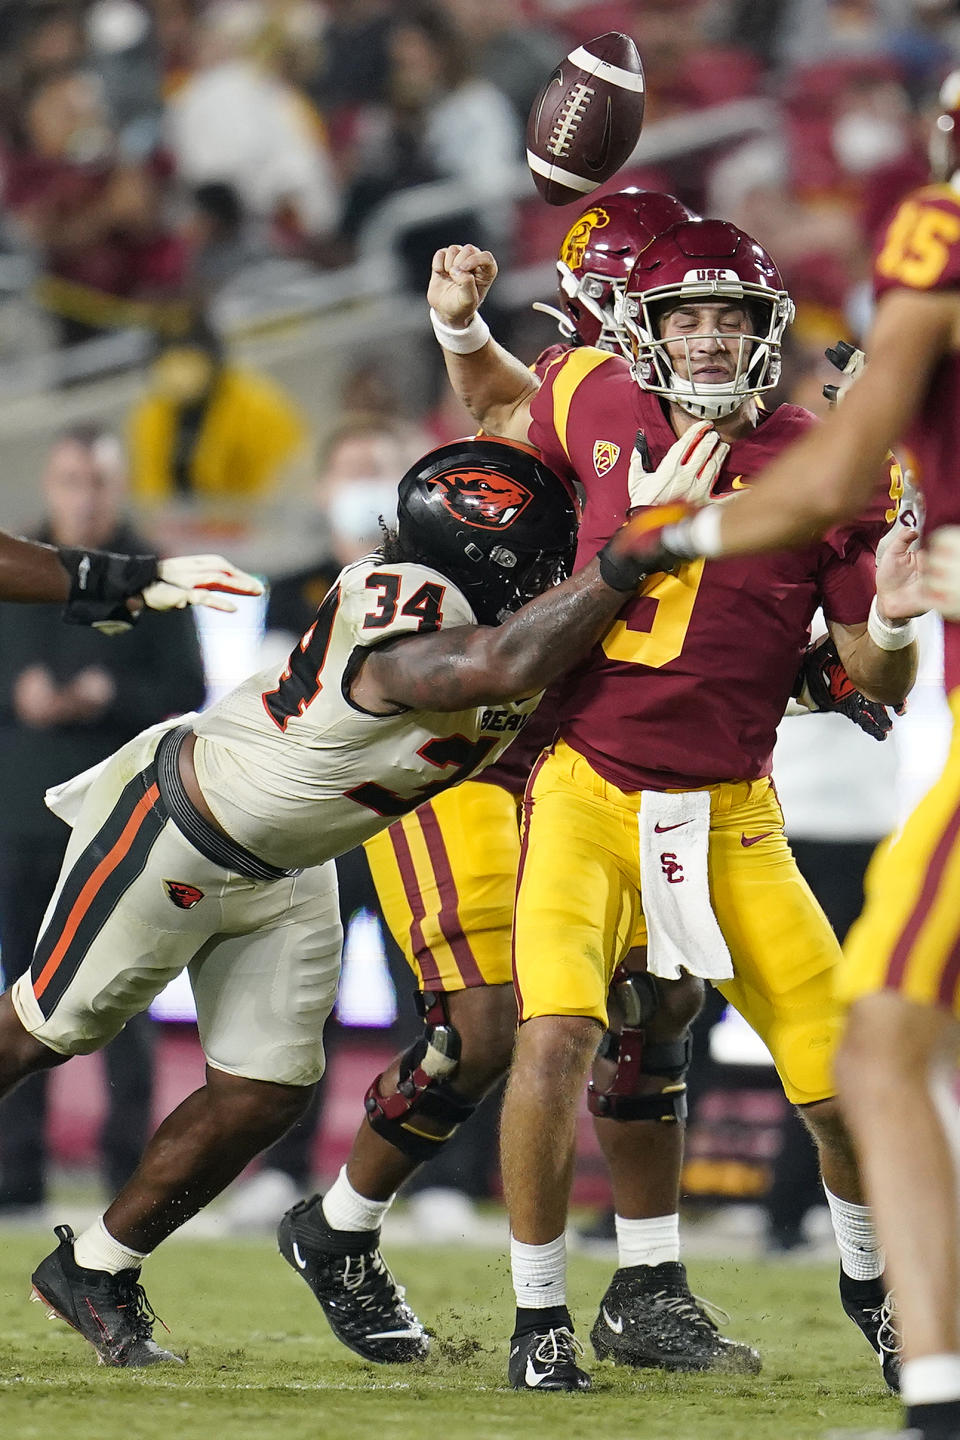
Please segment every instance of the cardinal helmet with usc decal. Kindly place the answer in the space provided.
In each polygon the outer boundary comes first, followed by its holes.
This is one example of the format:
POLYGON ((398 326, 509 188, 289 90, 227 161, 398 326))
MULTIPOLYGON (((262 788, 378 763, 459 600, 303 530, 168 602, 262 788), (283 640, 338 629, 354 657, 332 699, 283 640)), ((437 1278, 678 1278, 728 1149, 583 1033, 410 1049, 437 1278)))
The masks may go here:
POLYGON ((766 250, 742 230, 722 220, 677 224, 646 247, 637 258, 618 303, 618 327, 621 346, 633 356, 633 374, 641 388, 670 400, 697 418, 716 419, 732 414, 751 396, 772 389, 779 381, 782 337, 795 312, 779 272, 766 250), (682 338, 687 350, 687 377, 677 374, 659 326, 665 314, 685 304, 702 305, 716 299, 742 303, 750 318, 750 333, 743 333, 724 343, 738 345, 737 363, 732 380, 717 384, 696 383, 690 371, 688 342, 705 337, 691 334, 682 338))
POLYGON ((572 487, 551 471, 532 448, 487 436, 456 441, 429 452, 403 475, 398 491, 398 543, 403 558, 431 566, 449 578, 467 598, 480 623, 494 625, 571 573, 580 511, 572 487))
POLYGON ((582 211, 562 241, 557 262, 559 308, 538 303, 533 307, 556 318, 564 339, 609 350, 617 349, 614 313, 615 294, 622 290, 638 253, 658 235, 679 222, 696 219, 693 213, 673 196, 659 192, 630 188, 595 201, 582 211))

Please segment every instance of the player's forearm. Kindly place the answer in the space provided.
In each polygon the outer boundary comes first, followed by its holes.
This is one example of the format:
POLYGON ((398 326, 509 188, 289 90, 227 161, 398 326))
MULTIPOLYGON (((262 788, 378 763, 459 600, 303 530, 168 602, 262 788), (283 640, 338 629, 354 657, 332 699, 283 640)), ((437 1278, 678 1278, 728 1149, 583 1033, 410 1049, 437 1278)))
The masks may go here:
POLYGON ((853 685, 870 699, 892 707, 903 703, 916 681, 919 657, 919 647, 914 641, 896 650, 885 650, 878 646, 864 629, 863 634, 844 649, 842 657, 844 666, 853 685))
POLYGON ((485 433, 525 441, 529 424, 528 403, 538 388, 538 382, 525 365, 492 338, 479 350, 467 355, 456 354, 443 347, 443 353, 449 379, 455 393, 485 433))
POLYGON ((497 628, 463 628, 400 644, 381 658, 373 654, 365 667, 374 670, 380 690, 390 701, 413 709, 452 711, 526 697, 540 692, 581 659, 603 635, 628 595, 609 586, 601 579, 597 560, 569 580, 533 600, 497 628))
POLYGON ((0 600, 25 603, 66 602, 70 591, 70 579, 56 549, 50 546, 17 538, 0 531, 0 600))

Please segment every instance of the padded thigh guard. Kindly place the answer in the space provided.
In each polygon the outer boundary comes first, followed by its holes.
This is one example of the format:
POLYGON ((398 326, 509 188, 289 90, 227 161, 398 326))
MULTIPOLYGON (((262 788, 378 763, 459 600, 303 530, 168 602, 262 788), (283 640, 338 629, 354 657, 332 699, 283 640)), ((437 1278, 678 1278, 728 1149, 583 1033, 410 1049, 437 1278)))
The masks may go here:
POLYGON ((382 1074, 373 1081, 365 1098, 366 1117, 374 1131, 409 1158, 419 1164, 435 1156, 477 1106, 457 1092, 451 1082, 459 1063, 461 1045, 459 1033, 449 1022, 443 997, 423 994, 419 998, 426 1025, 426 1033, 400 1057, 397 1087, 388 1095, 381 1092, 382 1074), (421 1121, 431 1121, 437 1129, 424 1129, 421 1121))
POLYGON ((592 1080, 588 1088, 588 1109, 595 1116, 623 1121, 656 1120, 667 1123, 681 1123, 686 1119, 687 1111, 685 1076, 691 1060, 692 1040, 689 1031, 676 1041, 647 1045, 643 1028, 625 1027, 619 1035, 607 1030, 598 1049, 597 1060, 615 1062, 616 1069, 609 1083, 602 1089, 592 1080), (654 1076, 666 1082, 658 1092, 646 1093, 641 1088, 641 1077, 654 1076))

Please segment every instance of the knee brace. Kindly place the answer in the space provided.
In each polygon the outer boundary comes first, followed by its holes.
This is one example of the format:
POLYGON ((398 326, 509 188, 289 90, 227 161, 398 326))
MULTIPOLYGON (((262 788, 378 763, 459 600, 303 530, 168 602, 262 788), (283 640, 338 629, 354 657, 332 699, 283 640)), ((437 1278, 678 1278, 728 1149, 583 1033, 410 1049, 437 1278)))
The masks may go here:
POLYGON ((689 1067, 692 1050, 692 1040, 688 1029, 678 1040, 648 1045, 645 1039, 645 1028, 660 1007, 655 980, 645 973, 629 972, 618 965, 611 987, 621 1004, 626 1022, 621 1032, 606 1031, 599 1047, 597 1058, 615 1063, 616 1069, 608 1085, 601 1090, 593 1080, 588 1087, 588 1108, 593 1115, 622 1121, 655 1120, 675 1124, 685 1120, 687 1113, 685 1075, 689 1067), (668 1082, 659 1092, 647 1093, 640 1092, 640 1076, 653 1075, 668 1082))
POLYGON ((458 1066, 461 1048, 460 1034, 450 1022, 445 997, 442 993, 422 992, 416 1000, 425 1024, 425 1033, 400 1058, 398 1082, 392 1093, 385 1095, 380 1092, 381 1073, 371 1084, 364 1101, 367 1119, 374 1131, 413 1161, 420 1163, 437 1154, 477 1106, 456 1091, 450 1080, 458 1066), (438 1123, 439 1133, 423 1129, 418 1122, 425 1119, 438 1123))

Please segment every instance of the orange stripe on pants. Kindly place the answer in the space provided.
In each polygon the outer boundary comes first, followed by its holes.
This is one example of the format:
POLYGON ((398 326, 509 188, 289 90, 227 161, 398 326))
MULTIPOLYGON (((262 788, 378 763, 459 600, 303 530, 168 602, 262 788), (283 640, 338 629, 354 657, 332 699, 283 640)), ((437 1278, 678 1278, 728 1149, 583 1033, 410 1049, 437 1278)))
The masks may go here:
POLYGON ((159 797, 158 787, 154 783, 137 804, 116 843, 100 862, 83 887, 66 920, 61 936, 33 986, 37 999, 42 996, 63 959, 80 924, 103 883, 116 868, 128 852, 147 815, 159 797))

